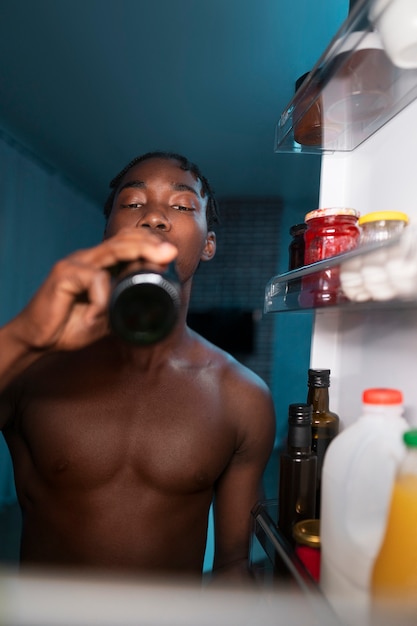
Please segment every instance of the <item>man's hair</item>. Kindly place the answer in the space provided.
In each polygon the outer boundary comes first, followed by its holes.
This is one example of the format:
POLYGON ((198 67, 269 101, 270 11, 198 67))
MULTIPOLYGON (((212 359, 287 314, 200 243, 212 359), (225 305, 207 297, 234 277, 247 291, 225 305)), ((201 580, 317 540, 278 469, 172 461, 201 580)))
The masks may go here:
POLYGON ((109 186, 112 190, 105 203, 104 208, 104 213, 107 222, 110 215, 117 189, 123 177, 132 167, 141 162, 155 158, 170 160, 177 160, 180 164, 180 168, 185 171, 189 171, 197 178, 201 181, 203 195, 207 197, 206 217, 208 230, 212 229, 213 225, 219 222, 219 211, 218 204, 210 185, 208 181, 202 174, 198 166, 190 161, 185 157, 179 154, 172 152, 154 151, 146 153, 135 158, 122 170, 112 179, 109 186))

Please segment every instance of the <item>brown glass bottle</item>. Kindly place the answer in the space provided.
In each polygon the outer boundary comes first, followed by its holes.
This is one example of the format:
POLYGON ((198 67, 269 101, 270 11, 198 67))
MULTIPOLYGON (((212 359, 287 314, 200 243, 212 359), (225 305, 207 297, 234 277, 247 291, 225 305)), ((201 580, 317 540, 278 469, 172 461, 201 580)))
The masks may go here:
POLYGON ((289 258, 288 269, 291 270, 299 268, 304 265, 304 259, 305 249, 304 234, 308 228, 306 223, 292 225, 289 231, 292 239, 289 245, 289 258))
POLYGON ((320 518, 321 494, 321 476, 324 457, 327 449, 329 445, 339 431, 339 416, 335 413, 329 410, 329 401, 330 369, 309 369, 308 374, 308 387, 307 404, 312 407, 312 450, 317 456, 317 473, 316 496, 316 518, 320 518))
POLYGON ((317 457, 312 451, 312 423, 311 406, 303 403, 289 405, 287 447, 280 457, 278 528, 290 544, 294 546, 293 531, 294 524, 301 520, 315 518, 316 479, 317 473, 317 457))
MULTIPOLYGON (((304 239, 304 234, 307 228, 307 223, 301 223, 291 226, 289 232, 292 238, 288 248, 289 256, 288 270, 293 270, 302 267, 304 264, 305 244, 304 239)), ((290 308, 294 307, 298 309, 298 298, 302 283, 301 279, 292 279, 287 284, 285 299, 286 305, 290 308)))

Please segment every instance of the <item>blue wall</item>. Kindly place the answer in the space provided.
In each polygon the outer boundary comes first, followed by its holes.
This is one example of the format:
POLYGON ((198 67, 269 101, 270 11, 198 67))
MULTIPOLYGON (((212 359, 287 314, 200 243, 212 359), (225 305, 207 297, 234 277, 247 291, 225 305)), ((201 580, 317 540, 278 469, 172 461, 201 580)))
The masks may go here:
MULTIPOLYGON (((276 447, 279 447, 287 432, 288 404, 298 402, 305 402, 307 393, 307 372, 310 360, 310 348, 313 317, 311 312, 290 312, 286 313, 271 313, 275 318, 274 354, 272 377, 272 391, 274 399, 277 420, 276 447)), ((288 246, 290 242, 289 228, 294 224, 303 222, 305 214, 309 211, 317 207, 319 188, 319 169, 317 169, 316 188, 312 190, 312 194, 310 202, 305 201, 295 205, 284 207, 281 256, 277 273, 288 271, 288 246)))
MULTIPOLYGON (((1 165, 0 188, 0 283, 2 296, 0 300, 0 324, 4 324, 21 310, 44 278, 54 262, 75 249, 92 245, 102 238, 104 220, 98 207, 87 199, 70 185, 56 172, 46 166, 24 150, 9 137, 0 134, 0 161, 1 165)), ((11 462, 4 440, 0 436, 0 506, 16 500, 11 462)))

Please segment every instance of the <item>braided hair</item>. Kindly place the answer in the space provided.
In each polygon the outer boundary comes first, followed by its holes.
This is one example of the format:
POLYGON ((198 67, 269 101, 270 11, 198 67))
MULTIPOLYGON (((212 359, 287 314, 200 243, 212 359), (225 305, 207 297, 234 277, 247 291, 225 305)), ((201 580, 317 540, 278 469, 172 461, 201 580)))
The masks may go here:
POLYGON ((189 171, 201 181, 203 194, 207 196, 206 218, 208 230, 212 229, 214 224, 219 223, 219 211, 218 204, 210 185, 208 181, 202 174, 198 166, 190 161, 185 157, 179 154, 172 152, 156 151, 146 153, 135 158, 127 164, 125 168, 118 173, 111 181, 109 186, 112 190, 105 203, 104 208, 104 214, 107 221, 110 215, 117 189, 123 177, 133 166, 144 161, 154 158, 179 161, 181 170, 189 171))

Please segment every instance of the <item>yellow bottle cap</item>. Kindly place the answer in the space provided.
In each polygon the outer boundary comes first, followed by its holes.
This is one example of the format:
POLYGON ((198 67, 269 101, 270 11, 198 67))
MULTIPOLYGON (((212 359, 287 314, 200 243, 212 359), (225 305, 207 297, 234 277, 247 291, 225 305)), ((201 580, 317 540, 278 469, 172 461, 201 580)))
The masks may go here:
POLYGON ((380 221, 402 221, 407 224, 409 220, 408 215, 402 212, 394 211, 379 211, 377 212, 371 212, 361 216, 359 219, 358 224, 361 225, 365 223, 368 223, 380 221))

